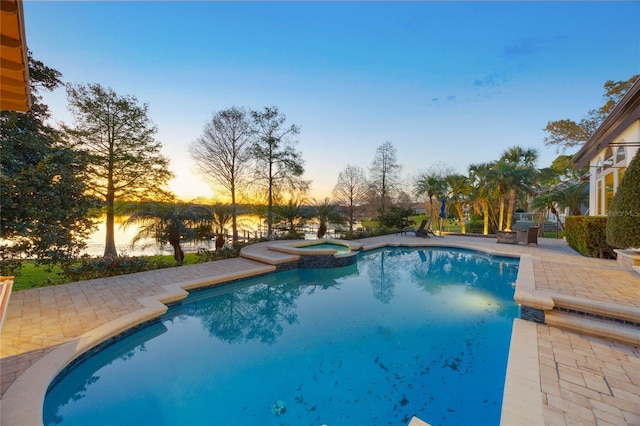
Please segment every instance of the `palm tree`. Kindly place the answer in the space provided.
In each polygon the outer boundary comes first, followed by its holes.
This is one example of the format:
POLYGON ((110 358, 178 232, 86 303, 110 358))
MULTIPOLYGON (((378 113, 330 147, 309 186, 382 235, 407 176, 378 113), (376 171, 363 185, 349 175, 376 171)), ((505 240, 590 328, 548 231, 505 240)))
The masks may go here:
POLYGON ((297 236, 296 230, 305 224, 306 220, 310 217, 309 209, 304 206, 300 201, 291 198, 286 205, 278 204, 273 207, 273 215, 280 220, 285 221, 291 237, 297 236))
POLYGON ((471 187, 471 195, 473 202, 475 212, 483 214, 483 234, 486 235, 489 233, 490 207, 490 201, 493 193, 492 189, 488 184, 488 175, 491 165, 490 163, 482 163, 478 164, 473 164, 469 166, 469 179, 471 187))
POLYGON ((510 230, 518 194, 527 194, 532 192, 532 188, 536 179, 537 172, 535 165, 538 155, 536 149, 524 149, 518 146, 513 146, 504 151, 499 161, 503 161, 515 166, 510 176, 507 177, 508 182, 509 198, 505 229, 510 230))
POLYGON ((580 182, 580 183, 560 189, 557 194, 556 199, 560 208, 569 208, 571 212, 571 215, 580 215, 581 213, 580 207, 588 201, 589 193, 586 182, 580 182))
POLYGON ((461 224, 461 233, 466 234, 466 227, 463 209, 463 205, 468 201, 468 197, 471 192, 471 188, 469 180, 465 175, 458 174, 447 175, 446 180, 449 190, 449 197, 453 202, 461 224))
POLYGON ((344 219, 341 213, 341 209, 335 202, 331 202, 329 198, 325 198, 323 201, 315 200, 312 215, 312 217, 319 219, 319 227, 317 232, 317 236, 319 239, 323 238, 327 230, 327 223, 331 222, 337 224, 344 223, 344 219))
POLYGON ((127 205, 125 212, 131 215, 122 224, 123 229, 133 225, 138 225, 138 231, 132 242, 132 248, 140 239, 151 238, 161 244, 169 243, 174 248, 174 258, 180 266, 184 260, 184 253, 181 247, 181 239, 189 241, 207 238, 207 233, 210 217, 205 206, 183 203, 146 202, 127 205))
MULTIPOLYGON (((208 207, 208 210, 212 219, 212 230, 216 238, 215 245, 216 249, 223 248, 226 229, 230 223, 235 226, 237 214, 237 210, 234 204, 231 205, 227 204, 218 203, 208 207)), ((233 238, 234 243, 237 242, 237 238, 233 238)))
MULTIPOLYGON (((424 173, 418 177, 414 183, 414 194, 417 196, 428 195, 429 203, 425 205, 425 210, 429 211, 429 215, 432 219, 438 216, 437 211, 434 216, 434 206, 433 202, 434 196, 436 199, 445 195, 447 186, 444 177, 436 173, 424 173)), ((435 209, 437 209, 436 205, 435 209)))
POLYGON ((507 196, 512 185, 517 184, 515 177, 515 175, 517 168, 515 164, 501 160, 500 159, 499 161, 492 163, 486 174, 486 182, 490 188, 496 191, 499 197, 499 209, 498 230, 502 231, 504 222, 505 208, 507 201, 507 196))

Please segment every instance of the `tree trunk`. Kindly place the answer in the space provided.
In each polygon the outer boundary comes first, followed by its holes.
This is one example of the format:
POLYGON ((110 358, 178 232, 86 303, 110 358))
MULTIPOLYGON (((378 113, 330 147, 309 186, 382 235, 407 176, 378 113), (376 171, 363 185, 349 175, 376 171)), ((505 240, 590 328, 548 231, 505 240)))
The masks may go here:
POLYGON ((327 229, 326 223, 322 222, 321 222, 317 232, 317 238, 321 239, 322 238, 323 238, 326 233, 327 229))
POLYGON ((514 212, 516 197, 516 193, 514 190, 510 190, 508 208, 506 220, 506 225, 505 230, 510 231, 511 229, 512 221, 514 212))
POLYGON ((484 235, 488 235, 489 231, 489 207, 488 202, 487 200, 483 200, 481 204, 482 204, 484 222, 483 233, 484 235))
POLYGON ((237 218, 237 207, 235 193, 235 187, 232 191, 232 241, 234 246, 236 245, 238 241, 237 218))
POLYGON ((466 227, 463 210, 462 209, 462 204, 458 202, 455 205, 460 221, 461 227, 461 233, 464 234, 466 233, 466 227))
POLYGON ((117 257, 117 250, 115 245, 114 222, 114 191, 111 184, 108 189, 106 200, 106 235, 105 244, 104 257, 117 257))
POLYGON ((500 195, 499 221, 498 224, 498 230, 502 231, 503 229, 504 218, 505 202, 505 196, 502 192, 500 195))

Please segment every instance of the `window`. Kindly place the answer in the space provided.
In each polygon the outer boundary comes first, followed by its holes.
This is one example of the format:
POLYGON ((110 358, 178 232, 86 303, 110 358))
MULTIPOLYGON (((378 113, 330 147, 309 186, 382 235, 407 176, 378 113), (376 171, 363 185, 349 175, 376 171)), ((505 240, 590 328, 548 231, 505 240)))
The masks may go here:
POLYGON ((609 172, 604 178, 604 182, 605 186, 604 191, 604 209, 603 214, 608 214, 609 207, 612 199, 614 195, 614 174, 609 172))
POLYGON ((614 158, 612 148, 608 147, 605 152, 605 157, 603 165, 603 167, 605 170, 613 166, 614 158))
POLYGON ((617 163, 615 164, 620 163, 624 161, 626 157, 626 152, 624 147, 619 147, 621 148, 618 148, 615 161, 617 163))
POLYGON ((596 173, 599 174, 602 172, 602 164, 601 160, 598 160, 596 168, 596 173))
POLYGON ((601 208, 602 204, 603 190, 603 181, 602 179, 598 179, 597 183, 596 200, 595 215, 601 215, 602 213, 601 208))

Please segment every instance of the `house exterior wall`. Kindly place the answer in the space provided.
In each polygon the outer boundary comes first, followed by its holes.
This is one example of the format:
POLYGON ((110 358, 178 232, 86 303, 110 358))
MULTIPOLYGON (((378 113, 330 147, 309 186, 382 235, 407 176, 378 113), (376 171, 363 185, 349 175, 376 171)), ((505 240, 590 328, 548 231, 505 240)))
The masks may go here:
POLYGON ((595 157, 590 160, 589 167, 589 215, 593 216, 606 215, 608 211, 608 204, 612 196, 616 192, 624 172, 639 149, 637 141, 640 141, 640 120, 636 120, 633 124, 622 132, 610 145, 599 151, 595 157), (620 150, 623 150, 624 157, 620 156, 620 150), (630 145, 623 145, 628 141, 630 145))

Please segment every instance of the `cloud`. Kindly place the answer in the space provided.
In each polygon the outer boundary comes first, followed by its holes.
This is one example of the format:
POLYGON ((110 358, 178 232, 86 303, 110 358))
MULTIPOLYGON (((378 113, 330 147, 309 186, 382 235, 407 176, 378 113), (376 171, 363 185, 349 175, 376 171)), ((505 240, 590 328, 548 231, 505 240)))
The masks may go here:
POLYGON ((512 59, 516 59, 529 56, 537 52, 540 48, 543 43, 541 40, 523 40, 517 43, 506 47, 502 55, 508 60, 512 59))
POLYGON ((503 72, 499 73, 491 73, 486 76, 479 78, 474 81, 473 86, 477 88, 488 87, 499 87, 511 80, 511 76, 506 73, 503 72))

